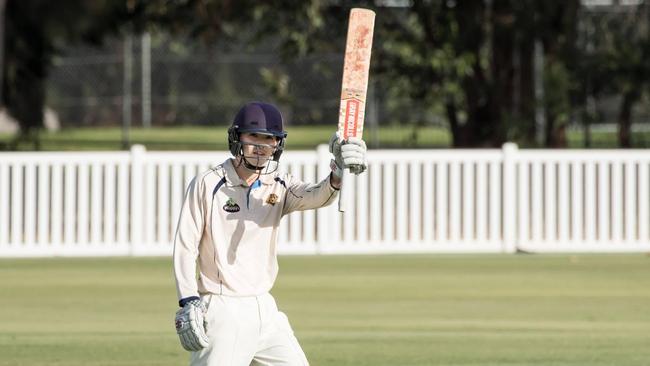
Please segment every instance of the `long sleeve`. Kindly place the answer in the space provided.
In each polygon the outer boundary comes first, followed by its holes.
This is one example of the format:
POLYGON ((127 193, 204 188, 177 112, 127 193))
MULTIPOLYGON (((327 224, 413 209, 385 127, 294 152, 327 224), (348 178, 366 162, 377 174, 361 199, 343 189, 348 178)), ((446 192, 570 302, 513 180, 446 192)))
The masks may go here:
POLYGON ((203 234, 204 222, 204 205, 202 197, 202 181, 199 177, 195 177, 189 184, 181 211, 174 242, 174 251, 173 255, 174 271, 176 281, 178 298, 181 299, 193 296, 198 296, 198 291, 196 269, 196 263, 199 252, 199 245, 203 234))
POLYGON ((331 186, 329 175, 318 184, 310 183, 306 183, 289 176, 286 184, 287 190, 285 204, 283 210, 283 215, 296 211, 321 208, 331 204, 337 196, 338 190, 331 186))

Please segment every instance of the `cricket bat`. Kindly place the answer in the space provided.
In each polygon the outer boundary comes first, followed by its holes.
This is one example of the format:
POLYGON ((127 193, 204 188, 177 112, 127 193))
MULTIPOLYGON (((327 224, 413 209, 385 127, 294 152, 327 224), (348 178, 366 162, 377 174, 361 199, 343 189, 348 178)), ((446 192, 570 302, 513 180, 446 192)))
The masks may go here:
MULTIPOLYGON (((338 129, 340 142, 351 137, 362 137, 364 123, 366 99, 368 83, 375 15, 373 11, 367 9, 353 8, 350 12, 345 52, 338 129)), ((338 207, 340 212, 344 212, 346 203, 349 199, 351 178, 349 169, 344 169, 338 207)))

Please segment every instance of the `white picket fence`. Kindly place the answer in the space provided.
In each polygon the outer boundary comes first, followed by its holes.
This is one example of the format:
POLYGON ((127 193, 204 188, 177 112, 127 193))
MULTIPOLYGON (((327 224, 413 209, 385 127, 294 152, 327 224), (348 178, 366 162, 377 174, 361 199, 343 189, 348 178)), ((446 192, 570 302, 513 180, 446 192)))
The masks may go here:
MULTIPOLYGON (((319 210, 293 213, 283 220, 279 250, 286 254, 339 253, 487 252, 601 252, 650 251, 649 184, 650 150, 518 150, 515 144, 506 144, 503 149, 479 150, 370 150, 368 172, 353 180, 355 195, 349 198, 348 210, 341 215, 334 205, 319 210)), ((162 255, 171 254, 173 236, 186 185, 194 175, 228 158, 226 152, 149 152, 139 145, 128 152, 54 152, 0 153, 0 257, 41 256, 162 255)), ((286 152, 281 159, 283 168, 306 181, 316 181, 328 175, 329 153, 324 145, 316 151, 286 152)))

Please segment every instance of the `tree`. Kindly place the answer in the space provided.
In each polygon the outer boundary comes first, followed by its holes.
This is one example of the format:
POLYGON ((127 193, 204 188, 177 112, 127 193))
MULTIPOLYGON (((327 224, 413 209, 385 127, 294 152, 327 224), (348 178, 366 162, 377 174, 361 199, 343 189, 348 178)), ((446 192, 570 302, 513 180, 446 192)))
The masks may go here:
MULTIPOLYGON (((246 0, 195 0, 177 1, 155 0, 108 0, 88 2, 69 0, 54 2, 39 0, 8 0, 5 53, 7 60, 3 68, 3 102, 11 113, 21 121, 22 134, 27 135, 42 124, 43 83, 52 56, 66 45, 75 42, 99 43, 107 36, 126 28, 131 32, 164 30, 209 44, 217 40, 243 44, 262 42, 272 43, 287 60, 318 52, 336 51, 342 54, 348 11, 353 6, 371 7, 378 12, 373 60, 373 79, 379 81, 386 102, 383 108, 397 111, 407 120, 409 105, 423 105, 428 114, 441 116, 447 121, 456 147, 500 146, 504 141, 513 140, 528 146, 533 145, 539 132, 535 123, 536 110, 543 109, 545 113, 544 146, 566 147, 566 127, 593 93, 614 89, 623 90, 620 117, 621 145, 628 145, 631 110, 648 78, 648 5, 631 20, 613 20, 623 31, 607 26, 594 61, 587 57, 590 53, 578 47, 577 17, 580 7, 580 0, 482 0, 473 1, 413 0, 409 6, 389 8, 375 6, 374 2, 305 0, 284 0, 269 2, 246 0), (533 66, 535 43, 542 43, 544 52, 544 100, 537 100, 533 66), (606 82, 586 75, 616 75, 606 82)), ((291 81, 273 69, 264 73, 265 81, 286 101, 290 100, 291 81)), ((414 116, 414 131, 424 124, 425 118, 414 116)))
POLYGON ((403 15, 396 12, 381 33, 389 47, 380 52, 383 62, 379 70, 395 78, 404 73, 409 74, 408 83, 399 86, 413 98, 429 103, 442 103, 453 137, 454 146, 500 146, 503 142, 513 139, 532 145, 536 134, 534 120, 536 103, 533 73, 534 42, 539 38, 543 42, 550 74, 546 81, 547 95, 546 106, 548 125, 547 133, 549 145, 557 145, 561 129, 556 128, 556 122, 566 108, 565 104, 569 97, 567 88, 569 75, 563 72, 571 42, 561 36, 570 32, 572 24, 569 20, 578 4, 578 0, 540 2, 532 0, 517 1, 495 0, 489 2, 477 1, 414 1, 413 6, 403 10, 403 15))
MULTIPOLYGON (((635 5, 617 5, 601 8, 597 7, 583 9, 581 29, 578 45, 580 54, 577 72, 583 82, 582 98, 594 100, 609 96, 618 96, 619 102, 616 120, 618 127, 618 143, 620 147, 628 148, 632 146, 632 138, 631 128, 634 106, 639 102, 644 90, 650 83, 650 65, 647 61, 650 56, 650 2, 646 1, 635 5)), ((587 118, 595 118, 592 111, 588 111, 587 118)))
POLYGON ((628 7, 624 12, 608 19, 607 24, 610 28, 610 38, 604 51, 608 62, 611 80, 613 84, 613 89, 618 90, 621 97, 618 118, 618 131, 619 147, 628 148, 632 147, 631 135, 632 113, 633 107, 640 99, 643 89, 650 81, 650 65, 648 61, 650 57, 650 3, 642 3, 637 6, 628 7))
POLYGON ((76 42, 99 44, 107 34, 117 32, 122 22, 129 19, 129 13, 124 3, 114 0, 94 1, 90 2, 67 0, 58 1, 36 0, 7 0, 5 19, 4 61, 2 69, 2 103, 11 115, 19 121, 20 133, 13 145, 22 140, 32 141, 38 149, 37 131, 43 126, 43 110, 45 99, 45 90, 44 85, 48 70, 53 56, 67 45, 76 42))
MULTIPOLYGON (((298 57, 315 51, 342 50, 344 31, 350 7, 363 6, 374 8, 378 13, 375 38, 373 79, 380 80, 388 109, 400 110, 405 119, 409 111, 401 102, 406 97, 419 105, 429 106, 429 112, 445 115, 452 134, 454 146, 500 146, 503 142, 513 139, 532 145, 536 134, 534 119, 536 105, 533 72, 533 46, 537 39, 543 43, 547 70, 544 82, 547 98, 543 101, 547 119, 546 143, 549 147, 565 145, 564 131, 569 119, 570 99, 573 88, 575 17, 580 0, 551 0, 543 2, 532 0, 452 1, 435 1, 415 0, 410 7, 378 8, 371 2, 352 2, 290 1, 286 0, 269 5, 250 2, 187 1, 180 8, 170 9, 167 2, 143 2, 145 20, 172 25, 171 29, 184 30, 198 39, 213 38, 217 35, 235 36, 232 30, 248 25, 247 34, 252 35, 251 40, 272 39, 278 42, 285 57, 298 57), (210 13, 221 13, 221 17, 210 17, 210 13), (172 19, 167 14, 176 14, 172 19)), ((416 122, 415 129, 422 125, 421 118, 416 122)))

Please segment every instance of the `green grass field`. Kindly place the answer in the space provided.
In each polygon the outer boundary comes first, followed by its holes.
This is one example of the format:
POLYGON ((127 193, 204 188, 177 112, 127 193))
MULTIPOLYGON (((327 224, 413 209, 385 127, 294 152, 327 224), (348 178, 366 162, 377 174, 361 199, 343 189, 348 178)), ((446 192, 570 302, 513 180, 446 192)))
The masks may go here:
MULTIPOLYGON (((131 143, 145 144, 149 150, 227 150, 227 136, 226 127, 221 126, 213 127, 175 127, 146 129, 138 128, 132 129, 130 135, 131 143)), ((55 132, 41 132, 40 137, 42 150, 121 150, 121 130, 117 128, 70 128, 55 132)), ((412 129, 397 127, 383 127, 375 135, 370 129, 363 137, 370 146, 374 146, 374 140, 378 141, 381 147, 390 148, 404 147, 415 148, 448 147, 451 143, 451 137, 445 129, 432 127, 422 128, 416 139, 411 139, 412 129)), ((291 150, 302 149, 313 149, 319 144, 326 144, 335 130, 335 126, 287 126, 288 133, 287 148, 291 150)), ((18 150, 29 150, 34 148, 31 144, 22 143, 18 145, 18 150)), ((9 142, 13 136, 0 134, 0 144, 9 142)))
MULTIPOLYGON (((553 365, 557 366, 608 365, 650 365, 650 256, 638 255, 491 255, 343 256, 282 257, 279 280, 273 291, 280 307, 287 313, 312 365, 398 366, 423 365, 553 365)), ((187 365, 188 354, 178 344, 172 323, 176 300, 169 258, 106 258, 102 259, 1 259, 0 267, 0 366, 76 365, 187 365)))

